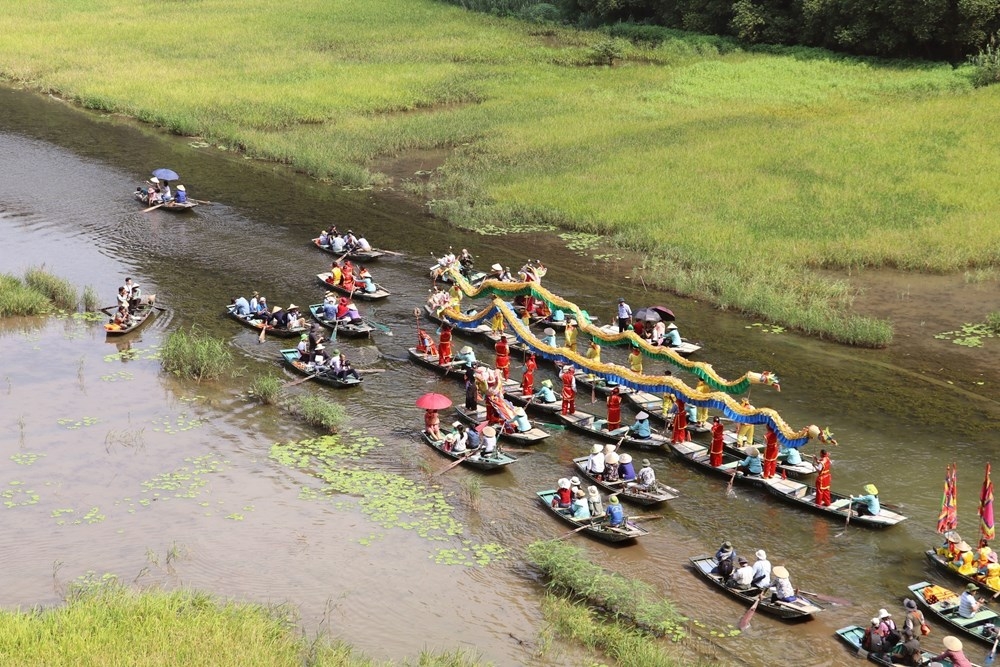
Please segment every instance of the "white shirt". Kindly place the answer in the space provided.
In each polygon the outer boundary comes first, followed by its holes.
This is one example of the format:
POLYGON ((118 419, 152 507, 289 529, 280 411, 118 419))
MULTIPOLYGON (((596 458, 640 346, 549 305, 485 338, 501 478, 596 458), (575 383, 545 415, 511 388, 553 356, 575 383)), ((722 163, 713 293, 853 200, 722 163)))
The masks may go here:
POLYGON ((757 582, 753 584, 760 587, 770 587, 770 581, 771 565, 769 561, 765 559, 761 559, 756 561, 753 567, 753 573, 752 582, 757 582), (763 576, 763 579, 758 580, 759 576, 763 576))
POLYGON ((593 474, 603 474, 605 467, 605 461, 603 451, 590 455, 588 462, 588 471, 593 474))
POLYGON ((744 565, 737 569, 733 574, 733 578, 738 586, 751 586, 754 573, 754 569, 748 565, 744 565))
POLYGON ((964 618, 970 618, 974 616, 980 606, 974 595, 968 591, 964 591, 961 595, 959 601, 959 615, 964 618))
POLYGON ((483 453, 488 454, 494 452, 496 448, 497 441, 496 437, 483 436, 482 440, 483 442, 483 453))
POLYGON ((365 237, 360 237, 357 241, 358 246, 363 250, 368 251, 373 250, 370 244, 365 237))

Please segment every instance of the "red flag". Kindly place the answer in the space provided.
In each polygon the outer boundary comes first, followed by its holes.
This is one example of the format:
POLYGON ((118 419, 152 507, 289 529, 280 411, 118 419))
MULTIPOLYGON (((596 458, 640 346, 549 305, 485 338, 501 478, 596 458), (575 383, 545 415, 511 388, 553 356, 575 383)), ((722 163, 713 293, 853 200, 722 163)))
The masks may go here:
POLYGON ((937 531, 942 534, 956 529, 958 524, 957 515, 957 465, 953 464, 946 468, 946 475, 942 500, 942 505, 938 521, 937 531))
POLYGON ((993 502, 994 498, 992 481, 991 480, 991 464, 987 462, 984 481, 980 497, 979 515, 980 517, 980 531, 984 540, 993 540, 995 537, 993 502))

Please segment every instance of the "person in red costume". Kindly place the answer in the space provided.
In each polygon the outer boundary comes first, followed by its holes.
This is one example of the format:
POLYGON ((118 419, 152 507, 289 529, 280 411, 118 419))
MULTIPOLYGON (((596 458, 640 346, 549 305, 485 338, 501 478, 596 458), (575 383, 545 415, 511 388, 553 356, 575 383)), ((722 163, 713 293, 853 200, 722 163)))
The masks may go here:
POLYGON ((441 331, 439 336, 438 349, 438 361, 439 365, 444 365, 452 361, 452 326, 446 323, 441 325, 441 331))
POLYGON ((496 355, 495 362, 496 369, 502 373, 505 380, 509 379, 510 371, 510 360, 509 347, 507 341, 506 335, 501 334, 500 338, 495 345, 495 351, 496 355))
POLYGON ((713 418, 713 423, 711 428, 712 438, 710 449, 710 465, 713 467, 718 467, 722 465, 724 444, 724 427, 719 417, 717 416, 713 418))
POLYGON ((818 469, 816 481, 816 493, 815 504, 819 506, 829 506, 831 503, 831 496, 830 491, 831 483, 830 460, 826 450, 822 449, 816 462, 818 469))
POLYGON ((611 394, 607 397, 607 422, 606 426, 608 431, 613 431, 618 429, 621 425, 621 403, 620 388, 616 386, 612 390, 611 394))
POLYGON ((765 438, 764 436, 765 446, 763 468, 763 478, 768 479, 774 477, 776 473, 779 448, 777 434, 772 425, 768 424, 766 428, 765 438))
POLYGON ((687 422, 686 407, 683 399, 678 398, 675 405, 676 411, 673 422, 672 443, 681 443, 690 441, 690 435, 687 430, 687 422))
POLYGON ((345 289, 353 292, 354 290, 355 282, 353 274, 353 265, 349 260, 344 262, 342 269, 341 286, 345 289))
POLYGON ((524 364, 525 369, 522 377, 521 388, 523 397, 528 397, 534 394, 533 386, 534 372, 537 368, 537 361, 534 353, 530 353, 524 364))
POLYGON ((576 393, 575 370, 572 365, 567 364, 563 369, 560 375, 560 379, 562 383, 562 399, 561 414, 566 415, 575 413, 575 399, 576 393))

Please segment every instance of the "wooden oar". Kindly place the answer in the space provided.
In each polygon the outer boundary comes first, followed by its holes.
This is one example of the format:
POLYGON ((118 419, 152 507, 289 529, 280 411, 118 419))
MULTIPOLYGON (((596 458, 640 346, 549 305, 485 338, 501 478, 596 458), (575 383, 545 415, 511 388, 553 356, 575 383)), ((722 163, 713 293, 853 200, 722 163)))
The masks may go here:
POLYGON ((737 627, 741 632, 746 630, 749 626, 752 618, 762 598, 764 597, 765 591, 762 591, 751 607, 747 610, 739 620, 737 627))
POLYGON ((302 378, 298 379, 294 381, 283 384, 282 387, 286 388, 295 386, 317 377, 320 374, 317 372, 302 378))
POLYGON ((446 467, 434 474, 434 476, 438 476, 456 467, 475 454, 479 451, 478 448, 469 452, 469 453, 450 464, 446 467))
POLYGON ((372 368, 366 368, 364 369, 353 369, 359 373, 381 373, 386 372, 386 369, 372 368))
POLYGON ((987 655, 984 660, 984 665, 988 667, 994 663, 996 656, 998 642, 1000 642, 1000 633, 994 641, 994 642, 990 651, 987 655))
POLYGON ((374 251, 395 256, 404 256, 404 253, 393 251, 392 251, 379 248, 377 249, 373 249, 374 251))
POLYGON ((840 537, 844 535, 849 525, 850 520, 853 510, 851 504, 848 504, 846 511, 846 518, 844 527, 842 531, 835 535, 835 537, 840 537))
POLYGON ((265 342, 266 335, 266 331, 268 327, 268 320, 263 320, 262 323, 261 331, 258 338, 258 343, 260 344, 265 342))
POLYGON ((203 200, 191 198, 187 198, 191 201, 202 205, 214 205, 214 202, 203 200))
POLYGON ((833 604, 841 606, 850 606, 853 604, 848 600, 799 589, 796 589, 796 594, 800 594, 833 604))
POLYGON ((367 318, 363 318, 363 321, 389 336, 393 335, 391 328, 386 325, 380 323, 373 320, 367 318))
POLYGON ((147 208, 140 212, 145 213, 155 209, 159 208, 165 204, 161 203, 156 205, 147 208))
POLYGON ((728 483, 726 488, 726 492, 727 496, 733 494, 733 487, 737 472, 736 474, 735 470, 731 475, 728 483))
POLYGON ((559 541, 571 536, 589 527, 591 527, 592 523, 587 523, 557 538, 555 538, 551 541, 559 541))

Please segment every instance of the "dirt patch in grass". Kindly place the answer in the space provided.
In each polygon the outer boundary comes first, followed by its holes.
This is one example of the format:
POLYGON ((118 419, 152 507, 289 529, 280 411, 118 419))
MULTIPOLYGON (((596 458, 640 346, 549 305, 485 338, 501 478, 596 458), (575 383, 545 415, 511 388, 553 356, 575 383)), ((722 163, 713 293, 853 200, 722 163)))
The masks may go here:
POLYGON ((408 151, 404 154, 375 160, 369 167, 373 172, 378 172, 385 175, 387 179, 387 185, 398 190, 403 182, 413 181, 422 183, 429 179, 432 173, 442 165, 451 154, 451 149, 445 148, 421 149, 408 151))

